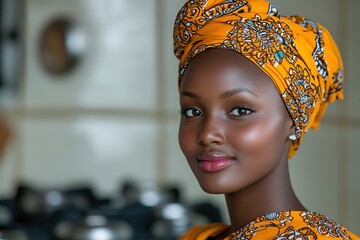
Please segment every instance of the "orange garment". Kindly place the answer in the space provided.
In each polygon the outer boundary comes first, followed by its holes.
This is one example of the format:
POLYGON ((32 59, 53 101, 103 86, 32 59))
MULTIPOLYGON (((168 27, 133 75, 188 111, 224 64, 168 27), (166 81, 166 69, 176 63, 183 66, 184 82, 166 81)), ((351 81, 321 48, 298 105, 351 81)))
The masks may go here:
POLYGON ((310 20, 300 16, 285 17, 280 15, 275 7, 264 0, 189 0, 181 9, 176 17, 174 29, 174 53, 180 61, 179 66, 179 85, 186 69, 190 62, 195 56, 209 48, 220 48, 233 50, 243 55, 256 65, 270 77, 281 96, 294 123, 296 139, 293 139, 289 154, 289 159, 293 156, 298 148, 304 134, 311 128, 317 128, 328 103, 343 98, 342 87, 343 67, 341 57, 337 47, 329 32, 322 26, 310 20))
MULTIPOLYGON (((325 216, 315 212, 299 211, 287 211, 283 212, 278 212, 264 215, 257 218, 237 231, 225 237, 224 240, 286 240, 290 239, 295 240, 324 240, 337 239, 360 240, 360 238, 346 229, 325 216)), ((212 223, 207 225, 199 226, 194 227, 178 240, 205 240, 227 230, 230 227, 221 223, 212 223)))

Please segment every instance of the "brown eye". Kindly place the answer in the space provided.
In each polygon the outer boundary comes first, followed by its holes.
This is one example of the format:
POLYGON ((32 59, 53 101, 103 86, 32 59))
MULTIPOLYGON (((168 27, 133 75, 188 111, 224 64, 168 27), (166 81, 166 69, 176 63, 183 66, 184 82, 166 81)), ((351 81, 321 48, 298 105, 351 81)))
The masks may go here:
POLYGON ((182 113, 185 117, 195 117, 202 116, 202 112, 198 109, 194 108, 187 108, 183 110, 182 113))
POLYGON ((229 115, 236 116, 243 116, 248 115, 253 112, 252 111, 252 110, 248 108, 244 107, 237 107, 233 109, 232 110, 229 114, 229 115))

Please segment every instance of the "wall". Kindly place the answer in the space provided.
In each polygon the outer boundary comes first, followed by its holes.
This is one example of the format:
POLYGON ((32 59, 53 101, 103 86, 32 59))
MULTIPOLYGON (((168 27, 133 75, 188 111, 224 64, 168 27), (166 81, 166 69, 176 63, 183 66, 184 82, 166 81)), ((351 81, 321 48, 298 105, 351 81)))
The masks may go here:
MULTIPOLYGON (((9 115, 15 130, 15 136, 0 166, 0 196, 11 195, 18 181, 24 181, 40 187, 60 187, 89 181, 101 196, 112 195, 124 179, 132 177, 139 179, 181 183, 187 200, 209 198, 199 187, 180 151, 177 142, 177 131, 179 111, 176 80, 177 76, 177 62, 172 52, 172 25, 177 11, 184 1, 154 0, 99 1, 94 0, 60 1, 32 0, 26 2, 25 40, 25 67, 21 90, 9 115), (87 47, 86 56, 77 69, 65 77, 55 77, 48 74, 40 66, 37 55, 39 34, 45 22, 55 15, 71 15, 83 29, 87 37, 87 47)), ((356 0, 319 0, 315 1, 273 0, 274 5, 284 14, 302 14, 320 22, 331 30, 340 47, 344 60, 346 71, 345 83, 346 100, 331 106, 319 130, 308 133, 299 152, 290 163, 293 184, 300 198, 309 209, 325 213, 360 235, 360 201, 359 172, 360 113, 358 105, 360 98, 356 91, 360 88, 358 65, 360 34, 357 30, 359 21, 356 15, 360 2, 356 0)), ((225 213, 223 196, 211 196, 212 200, 221 206, 225 213)))

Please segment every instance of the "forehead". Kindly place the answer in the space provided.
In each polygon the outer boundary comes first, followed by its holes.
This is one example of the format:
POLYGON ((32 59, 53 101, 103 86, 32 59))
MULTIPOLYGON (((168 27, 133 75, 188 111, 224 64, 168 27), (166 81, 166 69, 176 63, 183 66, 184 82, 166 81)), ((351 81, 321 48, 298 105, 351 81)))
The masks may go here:
POLYGON ((183 76, 179 91, 202 91, 206 92, 221 91, 226 91, 235 88, 246 88, 260 95, 270 92, 280 97, 271 79, 257 66, 249 60, 240 54, 234 51, 225 49, 209 49, 204 52, 197 55, 190 63, 183 76))

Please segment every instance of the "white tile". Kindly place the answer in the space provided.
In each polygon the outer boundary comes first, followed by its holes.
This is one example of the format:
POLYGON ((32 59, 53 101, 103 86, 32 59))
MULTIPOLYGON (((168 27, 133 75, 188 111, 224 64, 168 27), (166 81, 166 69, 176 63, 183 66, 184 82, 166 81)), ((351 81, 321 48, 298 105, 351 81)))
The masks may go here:
POLYGON ((360 155, 360 127, 354 128, 348 128, 348 137, 347 142, 350 148, 345 150, 349 152, 349 162, 347 176, 349 180, 349 184, 347 186, 349 194, 348 199, 349 201, 347 206, 348 212, 348 219, 346 227, 360 236, 360 209, 359 205, 360 201, 360 173, 359 175, 360 167, 360 163, 359 159, 360 155))
POLYGON ((20 148, 23 157, 22 161, 22 175, 24 180, 40 187, 50 187, 67 186, 78 183, 90 183, 101 194, 110 194, 115 192, 121 180, 131 177, 135 177, 139 180, 155 180, 156 144, 156 122, 135 119, 103 118, 80 117, 72 119, 24 119, 20 132, 22 141, 20 148))
POLYGON ((55 107, 66 108, 80 107, 89 108, 99 108, 155 109, 156 79, 155 44, 156 40, 155 19, 155 0, 144 1, 140 0, 129 0, 123 1, 111 0, 101 1, 93 0, 55 1, 33 0, 27 2, 26 37, 26 60, 24 86, 26 108, 51 108, 55 107), (46 73, 39 63, 38 50, 40 33, 45 23, 58 15, 66 15, 73 19, 84 31, 86 42, 86 46, 84 58, 73 72, 63 76, 53 76, 46 73))
POLYGON ((180 109, 178 101, 179 101, 178 92, 178 86, 177 82, 178 78, 178 61, 174 54, 173 45, 173 29, 176 15, 182 6, 185 2, 185 0, 178 1, 174 1, 162 0, 164 10, 163 19, 163 30, 164 34, 163 38, 164 44, 164 65, 163 69, 165 78, 165 87, 166 110, 170 112, 179 112, 180 109))
POLYGON ((360 1, 354 0, 349 0, 348 3, 348 10, 347 17, 348 25, 346 26, 347 32, 347 40, 346 44, 347 58, 343 60, 345 61, 345 89, 347 90, 346 94, 348 107, 349 107, 348 112, 349 116, 355 118, 360 119, 360 96, 359 92, 360 86, 359 58, 360 54, 360 29, 359 31, 360 20, 358 16, 358 12, 360 8, 360 1))
POLYGON ((13 197, 14 192, 16 184, 16 176, 17 172, 16 171, 17 161, 14 143, 13 139, 6 148, 4 153, 0 156, 0 198, 6 198, 13 197))
POLYGON ((326 215, 336 220, 339 219, 338 198, 338 157, 338 131, 336 126, 322 124, 318 130, 314 131, 311 130, 306 134, 298 152, 293 159, 290 159, 290 175, 295 192, 297 193, 299 198, 308 210, 316 211, 326 215))
MULTIPOLYGON (((0 153, 0 198, 7 198, 12 197, 15 193, 15 189, 17 182, 19 162, 19 155, 17 149, 18 138, 16 128, 18 122, 13 116, 2 113, 0 117, 2 122, 7 122, 10 130, 10 135, 5 146, 0 153)), ((0 129, 1 134, 4 134, 4 129, 0 129)), ((2 126, 5 123, 1 123, 2 126)))

